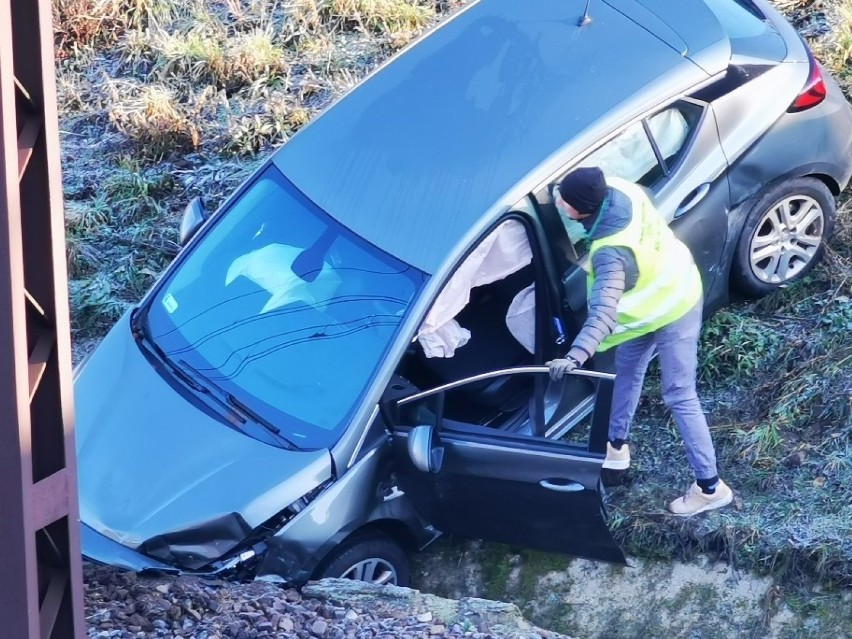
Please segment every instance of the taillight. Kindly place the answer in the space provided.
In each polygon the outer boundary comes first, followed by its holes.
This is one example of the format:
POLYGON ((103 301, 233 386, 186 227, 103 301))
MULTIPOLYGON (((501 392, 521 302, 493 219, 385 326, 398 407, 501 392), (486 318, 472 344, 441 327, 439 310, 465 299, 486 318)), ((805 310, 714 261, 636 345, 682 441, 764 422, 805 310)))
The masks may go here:
POLYGON ((787 110, 789 112, 798 112, 806 110, 815 106, 823 102, 827 94, 827 88, 819 65, 814 58, 812 54, 808 50, 808 54, 810 65, 810 70, 808 78, 802 90, 787 110))

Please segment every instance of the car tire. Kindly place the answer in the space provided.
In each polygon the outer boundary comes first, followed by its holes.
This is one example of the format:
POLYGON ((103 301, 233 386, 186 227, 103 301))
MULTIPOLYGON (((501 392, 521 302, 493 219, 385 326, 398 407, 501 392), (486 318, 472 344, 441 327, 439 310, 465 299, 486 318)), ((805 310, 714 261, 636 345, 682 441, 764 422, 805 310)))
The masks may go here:
POLYGON ((761 195, 751 207, 736 247, 731 274, 732 283, 738 291, 749 297, 760 297, 801 278, 817 264, 824 253, 826 242, 830 239, 835 219, 835 203, 833 195, 824 183, 814 178, 796 178, 776 185, 761 195))
POLYGON ((315 573, 315 579, 330 578, 345 578, 381 584, 389 584, 408 587, 410 580, 410 567, 405 551, 391 538, 383 534, 373 532, 356 536, 332 550, 315 573))

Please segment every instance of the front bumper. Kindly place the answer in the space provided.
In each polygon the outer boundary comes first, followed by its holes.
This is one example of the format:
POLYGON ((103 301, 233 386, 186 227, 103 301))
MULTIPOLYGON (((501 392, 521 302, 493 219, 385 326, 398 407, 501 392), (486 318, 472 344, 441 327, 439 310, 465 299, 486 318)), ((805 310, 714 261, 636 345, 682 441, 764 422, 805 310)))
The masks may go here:
POLYGON ((149 571, 158 571, 179 574, 179 570, 173 567, 143 555, 98 532, 86 524, 80 523, 80 536, 82 553, 85 558, 97 563, 115 566, 124 569, 138 572, 149 571))

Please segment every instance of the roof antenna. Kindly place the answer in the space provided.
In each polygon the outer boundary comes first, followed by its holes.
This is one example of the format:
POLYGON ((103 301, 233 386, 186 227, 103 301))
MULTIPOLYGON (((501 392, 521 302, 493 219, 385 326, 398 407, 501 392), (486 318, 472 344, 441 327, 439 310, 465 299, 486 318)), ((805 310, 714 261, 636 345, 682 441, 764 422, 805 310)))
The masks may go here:
POLYGON ((578 22, 578 27, 582 27, 592 22, 592 18, 589 15, 589 8, 590 0, 586 0, 584 12, 582 18, 578 22))

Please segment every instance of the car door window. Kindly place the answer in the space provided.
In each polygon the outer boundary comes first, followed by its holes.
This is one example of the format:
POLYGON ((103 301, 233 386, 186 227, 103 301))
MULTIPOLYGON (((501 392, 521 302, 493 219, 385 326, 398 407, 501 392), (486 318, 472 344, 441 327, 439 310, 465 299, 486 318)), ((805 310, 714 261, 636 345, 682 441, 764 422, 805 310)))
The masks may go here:
MULTIPOLYGON (((686 154, 702 117, 703 107, 697 103, 681 100, 656 113, 630 125, 615 137, 564 171, 559 177, 534 196, 540 207, 550 207, 555 200, 555 191, 563 176, 575 168, 598 166, 608 178, 621 178, 645 187, 653 194, 671 177, 686 154)), ((568 257, 570 262, 577 262, 588 252, 579 223, 573 221, 561 214, 557 214, 574 249, 568 257)))
MULTIPOLYGON (((685 154, 688 148, 688 143, 700 120, 703 108, 695 103, 680 101, 647 119, 648 130, 659 152, 664 174, 668 176, 675 170, 680 160, 685 154)), ((642 184, 651 188, 654 184, 642 184)))
POLYGON ((627 180, 652 189, 664 177, 670 174, 686 150, 691 135, 700 119, 702 108, 690 102, 680 101, 645 119, 628 126, 623 132, 583 159, 577 166, 599 166, 607 177, 615 177, 627 180))
POLYGON ((607 177, 616 177, 649 186, 662 175, 662 170, 652 144, 649 139, 643 123, 639 121, 629 126, 619 135, 589 155, 576 166, 583 167, 599 166, 607 177))

